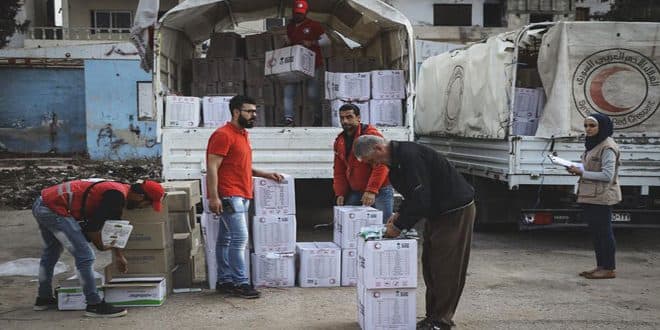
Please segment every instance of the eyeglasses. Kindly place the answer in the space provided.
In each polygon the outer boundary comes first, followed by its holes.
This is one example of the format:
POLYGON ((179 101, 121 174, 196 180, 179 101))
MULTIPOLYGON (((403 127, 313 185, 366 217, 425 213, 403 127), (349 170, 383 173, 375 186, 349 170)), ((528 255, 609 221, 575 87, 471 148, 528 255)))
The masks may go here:
POLYGON ((584 124, 584 128, 591 127, 596 127, 599 125, 595 124, 584 124))

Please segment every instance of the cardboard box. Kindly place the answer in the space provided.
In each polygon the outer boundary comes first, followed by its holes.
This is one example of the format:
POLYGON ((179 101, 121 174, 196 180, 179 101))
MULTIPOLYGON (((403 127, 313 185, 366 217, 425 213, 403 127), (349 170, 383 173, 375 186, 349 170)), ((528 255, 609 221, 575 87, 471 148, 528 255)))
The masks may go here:
POLYGON ((356 72, 368 72, 382 69, 382 62, 379 58, 371 56, 361 56, 357 58, 356 57, 355 62, 356 72))
POLYGON ((184 264, 188 263, 192 255, 193 247, 193 239, 191 233, 176 233, 173 238, 174 242, 174 254, 175 256, 174 261, 176 265, 184 264))
POLYGON ((534 118, 530 119, 528 118, 514 117, 513 120, 511 131, 513 135, 524 136, 535 136, 536 132, 538 128, 538 119, 534 118))
POLYGON ((105 301, 116 306, 128 307, 139 306, 160 306, 164 303, 168 291, 165 277, 153 276, 155 277, 117 277, 112 279, 104 286, 105 292, 105 301))
POLYGON ((302 287, 331 287, 340 286, 341 278, 341 250, 337 245, 331 242, 303 242, 295 244, 299 262, 298 284, 302 287))
POLYGON ((133 229, 130 235, 126 248, 132 250, 141 249, 148 250, 165 248, 169 242, 168 236, 170 236, 169 228, 165 222, 155 222, 153 223, 137 223, 133 224, 133 229))
POLYGON ((135 209, 124 209, 122 213, 122 220, 128 220, 133 226, 137 223, 148 223, 163 222, 167 222, 169 213, 168 200, 167 195, 163 200, 163 206, 160 212, 154 211, 152 207, 139 208, 135 209))
POLYGON ((241 81, 245 80, 245 60, 242 58, 220 58, 216 60, 218 64, 218 77, 217 81, 241 81))
POLYGON ((368 101, 371 96, 371 78, 369 73, 342 73, 326 72, 325 77, 325 98, 331 100, 340 99, 346 101, 368 101))
POLYGON ((194 208, 190 208, 187 212, 169 212, 169 220, 171 224, 172 232, 175 233, 189 233, 193 230, 189 224, 194 223, 195 219, 194 208))
POLYGON ((525 119, 538 119, 545 103, 545 95, 542 88, 533 89, 529 88, 516 88, 514 107, 514 117, 517 117, 525 119))
POLYGON ((313 77, 315 73, 315 53, 307 48, 299 45, 277 49, 266 53, 265 70, 265 76, 272 76, 281 81, 292 82, 298 82, 313 77))
POLYGON ((289 42, 288 39, 287 34, 287 30, 286 26, 282 26, 284 27, 280 27, 272 29, 268 32, 272 35, 273 43, 273 49, 280 49, 286 47, 289 42))
POLYGON ((245 86, 243 81, 219 81, 217 84, 217 93, 220 95, 240 95, 244 94, 245 90, 245 86))
POLYGON ((258 104, 262 104, 267 106, 271 106, 275 104, 275 87, 273 82, 266 78, 262 78, 262 80, 257 80, 251 81, 247 83, 246 91, 246 95, 252 97, 258 104))
POLYGON ((279 254, 275 253, 261 254, 253 254, 251 255, 252 265, 252 282, 255 287, 292 287, 295 283, 295 258, 293 253, 279 254))
POLYGON ((358 235, 362 227, 373 225, 383 225, 383 216, 381 211, 371 207, 355 206, 334 206, 334 225, 333 242, 342 248, 347 249, 357 248, 358 240, 358 235))
POLYGON ((203 124, 204 127, 217 127, 225 125, 229 121, 231 121, 231 115, 229 107, 229 101, 231 100, 232 96, 207 96, 202 98, 203 124))
POLYGON ((358 242, 358 280, 368 289, 397 288, 413 288, 417 287, 417 241, 413 239, 396 239, 374 240, 365 241, 361 236, 358 242))
MULTIPOLYGON (((71 280, 67 280, 60 282, 60 285, 55 289, 56 293, 58 305, 58 310, 86 310, 86 298, 83 292, 83 290, 78 279, 73 279, 71 280)), ((103 278, 96 278, 97 291, 102 300, 104 297, 103 278)))
POLYGON ((265 77, 264 69, 265 65, 265 58, 259 59, 250 59, 245 62, 245 79, 248 85, 253 84, 256 82, 261 82, 265 77))
POLYGON ((378 126, 403 126, 403 106, 402 101, 397 99, 393 100, 374 100, 369 101, 369 108, 370 114, 369 119, 371 124, 378 126))
POLYGON ((245 57, 245 41, 239 34, 231 32, 224 32, 222 33, 215 33, 211 36, 210 43, 207 53, 207 58, 234 58, 238 57, 243 58, 245 57))
POLYGON ((207 59, 203 58, 196 58, 192 60, 193 82, 205 82, 209 80, 208 76, 209 72, 207 59))
POLYGON ((219 93, 218 88, 218 84, 215 80, 211 82, 207 82, 202 86, 203 92, 203 96, 211 96, 218 95, 219 93))
POLYGON ((414 329, 416 325, 416 289, 412 288, 406 289, 367 289, 364 285, 358 284, 357 290, 358 294, 358 322, 361 328, 365 330, 378 329, 396 329, 401 330, 414 329))
POLYGON ((357 268, 358 266, 357 249, 342 249, 341 268, 341 286, 356 286, 358 281, 358 272, 357 268))
POLYGON ((191 205, 199 204, 199 199, 201 195, 200 180, 183 180, 181 181, 169 181, 161 183, 166 192, 173 191, 185 191, 190 197, 191 201, 191 205))
MULTIPOLYGON (((122 250, 128 262, 128 274, 152 274, 156 273, 161 274, 169 274, 173 268, 174 264, 174 255, 172 246, 169 246, 164 249, 144 250, 122 250)), ((112 274, 117 274, 116 270, 113 266, 112 274)), ((113 264, 115 264, 115 259, 113 255, 113 264)))
POLYGON ((269 33, 261 33, 257 34, 249 35, 245 37, 246 47, 246 57, 249 59, 264 59, 266 52, 273 49, 273 36, 269 33))
POLYGON ((516 87, 535 88, 542 87, 542 83, 540 77, 540 75, 537 68, 518 68, 517 71, 516 87))
POLYGON ((200 249, 203 244, 201 230, 200 226, 197 226, 192 230, 191 235, 192 245, 191 252, 191 256, 196 256, 199 252, 200 249))
POLYGON ((178 264, 172 274, 173 288, 177 289, 180 288, 192 288, 195 275, 195 257, 189 257, 184 264, 178 264))
POLYGON ((370 102, 350 102, 339 100, 332 100, 330 104, 331 104, 331 113, 332 117, 331 122, 333 127, 341 127, 339 115, 339 110, 343 104, 351 103, 357 106, 360 110, 360 115, 361 123, 366 124, 370 124, 370 102))
POLYGON ((356 72, 356 62, 355 58, 347 57, 334 56, 327 58, 327 71, 332 72, 338 72, 343 73, 356 72))
POLYGON ((168 210, 171 212, 189 211, 193 205, 191 205, 191 201, 189 195, 184 191, 171 191, 167 193, 168 199, 168 210))
POLYGON ((283 216, 256 216, 252 218, 252 236, 254 247, 255 254, 279 253, 291 253, 295 252, 296 234, 296 219, 295 215, 285 215, 283 216))
POLYGON ((201 105, 199 97, 170 96, 165 96, 165 126, 172 127, 198 127, 200 123, 201 111, 201 105))
POLYGON ((279 183, 275 181, 258 177, 253 177, 254 193, 255 216, 265 216, 272 215, 276 216, 296 214, 295 195, 295 185, 293 177, 285 174, 283 181, 279 183))
POLYGON ((377 70, 375 71, 371 71, 371 84, 372 89, 371 94, 373 99, 405 99, 406 95, 406 89, 404 72, 401 70, 377 70))
POLYGON ((207 79, 204 81, 209 82, 213 82, 217 81, 221 79, 219 73, 222 65, 224 65, 219 61, 222 59, 214 58, 206 58, 208 72, 206 74, 207 79))

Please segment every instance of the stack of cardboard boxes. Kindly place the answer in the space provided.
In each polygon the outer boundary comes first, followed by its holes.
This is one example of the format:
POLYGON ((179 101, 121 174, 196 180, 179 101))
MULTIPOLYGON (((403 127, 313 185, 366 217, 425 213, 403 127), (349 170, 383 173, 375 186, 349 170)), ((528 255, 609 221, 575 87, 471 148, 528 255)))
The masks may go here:
POLYGON ((295 260, 294 255, 296 244, 296 223, 295 186, 293 177, 284 174, 284 180, 280 183, 271 180, 255 177, 253 181, 254 189, 254 206, 255 214, 252 218, 252 238, 254 250, 251 256, 252 283, 257 287, 290 287, 295 285, 295 260))
POLYGON ((358 236, 361 229, 366 226, 377 225, 381 225, 383 220, 381 211, 371 207, 353 206, 335 206, 334 211, 334 230, 333 235, 334 243, 341 248, 341 286, 356 286, 358 281, 357 258, 357 252, 358 236))
POLYGON ((266 53, 272 50, 274 42, 272 33, 265 33, 250 35, 245 37, 246 45, 246 63, 245 67, 246 89, 246 94, 254 99, 257 104, 257 126, 274 126, 274 106, 276 105, 275 92, 277 84, 264 75, 266 53))
POLYGON ((358 313, 358 323, 362 329, 414 329, 416 324, 416 297, 417 275, 417 241, 413 239, 392 239, 366 240, 360 236, 358 243, 357 253, 358 257, 358 282, 357 287, 358 313))
POLYGON ((188 288, 192 287, 195 280, 195 263, 201 243, 201 231, 200 227, 197 223, 196 212, 196 204, 200 201, 201 195, 198 181, 172 181, 163 183, 164 188, 167 192, 169 208, 169 219, 173 229, 173 236, 174 258, 175 267, 172 274, 173 288, 188 288))
POLYGON ((330 101, 331 121, 333 126, 339 127, 338 109, 346 103, 353 103, 360 108, 361 123, 368 123, 378 126, 403 126, 403 101, 406 97, 404 72, 400 70, 376 70, 371 72, 357 73, 344 73, 326 72, 325 79, 325 98, 330 101))
POLYGON ((106 301, 121 306, 158 306, 162 304, 171 288, 171 273, 174 268, 174 248, 172 229, 168 220, 168 213, 169 198, 165 197, 161 212, 157 212, 150 208, 124 210, 123 218, 130 221, 133 228, 127 244, 123 252, 128 262, 128 272, 124 274, 119 273, 116 266, 116 259, 114 255, 112 264, 108 265, 105 270, 106 283, 104 287, 106 301))
POLYGON ((538 123, 539 119, 542 114, 545 103, 545 94, 543 88, 527 88, 517 87, 516 91, 513 114, 512 133, 516 135, 534 136, 538 127, 538 123))

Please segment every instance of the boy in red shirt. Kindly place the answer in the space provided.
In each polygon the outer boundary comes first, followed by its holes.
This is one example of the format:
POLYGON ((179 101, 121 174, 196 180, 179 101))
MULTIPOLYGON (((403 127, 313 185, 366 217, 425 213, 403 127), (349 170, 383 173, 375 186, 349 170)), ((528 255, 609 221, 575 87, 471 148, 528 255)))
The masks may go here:
MULTIPOLYGON (((290 45, 301 45, 306 47, 315 52, 315 76, 307 81, 307 91, 308 103, 314 112, 314 121, 313 126, 321 126, 321 112, 319 80, 323 73, 323 55, 321 51, 321 46, 327 45, 329 41, 324 29, 319 22, 307 18, 308 4, 305 0, 295 0, 293 7, 293 14, 291 22, 287 26, 287 36, 290 45)), ((287 84, 284 89, 284 111, 285 115, 284 122, 286 126, 293 126, 294 120, 294 100, 297 92, 296 88, 297 84, 287 84)))

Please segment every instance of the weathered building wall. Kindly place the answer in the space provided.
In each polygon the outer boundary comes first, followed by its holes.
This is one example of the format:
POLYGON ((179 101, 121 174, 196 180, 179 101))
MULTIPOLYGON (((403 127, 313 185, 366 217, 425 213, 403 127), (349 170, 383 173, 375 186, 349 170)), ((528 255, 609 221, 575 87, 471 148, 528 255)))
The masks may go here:
POLYGON ((161 152, 161 145, 156 142, 156 120, 138 120, 138 106, 137 81, 151 81, 151 76, 139 68, 139 61, 133 60, 85 60, 85 96, 87 123, 86 127, 87 137, 87 148, 91 159, 97 159, 120 160, 159 156, 161 152))
POLYGON ((49 153, 62 154, 81 153, 85 151, 85 99, 84 74, 82 69, 34 68, 18 68, 6 67, 0 69, 0 118, 0 150, 5 152, 24 153, 49 153))

